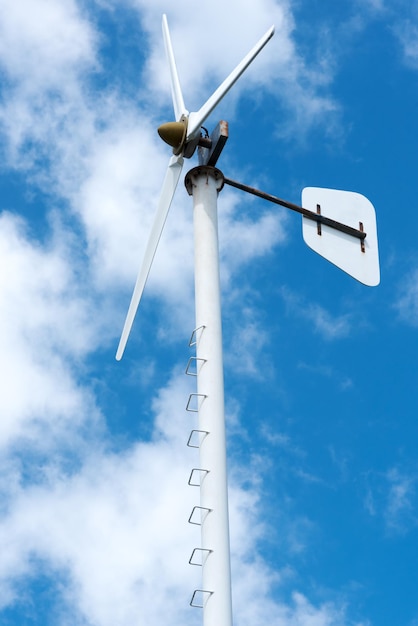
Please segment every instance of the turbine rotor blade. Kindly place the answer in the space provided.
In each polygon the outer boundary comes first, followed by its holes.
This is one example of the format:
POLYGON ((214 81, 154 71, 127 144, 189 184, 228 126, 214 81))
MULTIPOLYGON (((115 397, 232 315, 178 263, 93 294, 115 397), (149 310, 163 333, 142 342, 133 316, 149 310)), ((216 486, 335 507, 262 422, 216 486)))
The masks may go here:
POLYGON ((173 156, 170 160, 166 173, 156 213, 142 263, 137 278, 117 351, 115 359, 119 361, 122 358, 138 307, 158 245, 183 166, 183 158, 173 156))
POLYGON ((271 38, 274 33, 274 26, 272 26, 246 56, 223 82, 201 108, 196 112, 190 112, 186 142, 194 137, 203 123, 213 110, 234 84, 245 70, 271 38))
POLYGON ((179 79, 173 50, 168 25, 166 14, 163 14, 162 21, 162 25, 163 35, 167 59, 169 64, 171 81, 171 86, 172 98, 176 121, 180 121, 182 116, 188 116, 188 112, 185 106, 179 79))

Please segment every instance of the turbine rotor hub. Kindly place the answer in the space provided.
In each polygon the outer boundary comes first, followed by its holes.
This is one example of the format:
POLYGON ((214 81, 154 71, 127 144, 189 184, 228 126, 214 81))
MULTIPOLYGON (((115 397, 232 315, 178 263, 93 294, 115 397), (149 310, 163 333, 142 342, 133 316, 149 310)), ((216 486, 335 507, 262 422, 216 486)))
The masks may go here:
POLYGON ((183 150, 187 133, 187 125, 188 119, 184 116, 177 122, 169 122, 161 125, 158 129, 159 136, 169 145, 173 148, 173 153, 177 156, 181 154, 183 150))

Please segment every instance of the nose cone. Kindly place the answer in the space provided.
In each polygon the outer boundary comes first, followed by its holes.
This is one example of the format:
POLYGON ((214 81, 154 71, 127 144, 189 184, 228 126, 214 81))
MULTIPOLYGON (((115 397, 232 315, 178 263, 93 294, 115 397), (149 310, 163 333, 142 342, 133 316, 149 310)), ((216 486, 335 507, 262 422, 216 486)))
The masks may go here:
POLYGON ((180 154, 186 135, 187 128, 187 124, 184 120, 179 122, 172 122, 166 123, 162 125, 158 128, 158 133, 163 140, 172 147, 175 154, 180 154))

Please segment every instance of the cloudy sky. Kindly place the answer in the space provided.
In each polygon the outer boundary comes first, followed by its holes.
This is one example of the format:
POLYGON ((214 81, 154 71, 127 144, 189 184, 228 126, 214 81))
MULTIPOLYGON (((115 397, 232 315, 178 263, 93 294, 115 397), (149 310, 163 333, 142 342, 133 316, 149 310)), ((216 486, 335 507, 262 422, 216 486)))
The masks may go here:
POLYGON ((218 165, 226 175, 299 204, 303 187, 314 186, 356 191, 370 198, 377 212, 382 284, 372 289, 361 285, 307 248, 302 239, 300 217, 227 187, 219 196, 234 615, 236 626, 417 626, 418 480, 417 427, 418 277, 416 175, 418 151, 418 2, 414 0, 269 0, 199 3, 183 0, 0 0, 0 24, 0 623, 5 626, 143 626, 201 624, 201 610, 188 607, 192 592, 200 585, 200 569, 187 564, 192 549, 199 545, 198 529, 186 522, 199 492, 186 484, 197 456, 185 445, 195 420, 184 408, 195 381, 183 373, 191 352, 187 342, 194 327, 192 206, 181 179, 123 361, 115 362, 115 352, 171 150, 159 140, 155 127, 173 117, 161 27, 162 13, 167 13, 187 108, 196 110, 272 23, 277 29, 272 40, 205 124, 210 131, 221 118, 229 121, 230 138, 218 165))

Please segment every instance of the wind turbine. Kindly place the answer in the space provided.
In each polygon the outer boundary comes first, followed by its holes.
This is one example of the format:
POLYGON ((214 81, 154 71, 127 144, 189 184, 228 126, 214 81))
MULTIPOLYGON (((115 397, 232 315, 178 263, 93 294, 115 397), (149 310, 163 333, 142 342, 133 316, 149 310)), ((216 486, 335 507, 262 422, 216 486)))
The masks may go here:
POLYGON ((167 216, 178 182, 183 167, 184 159, 193 156, 200 139, 202 125, 210 114, 273 35, 273 25, 216 90, 197 112, 188 112, 185 106, 175 61, 166 15, 162 17, 162 28, 167 58, 170 70, 172 99, 176 121, 167 123, 159 127, 158 132, 162 139, 173 147, 173 155, 170 159, 164 180, 156 213, 140 270, 137 279, 116 355, 117 361, 122 358, 135 316, 167 216))
MULTIPOLYGON (((217 219, 217 192, 223 184, 218 170, 207 169, 189 178, 194 200, 196 330, 194 335, 197 388, 196 398, 198 405, 199 425, 197 430, 200 464, 197 473, 200 477, 200 505, 193 510, 189 522, 201 525, 201 546, 193 551, 190 562, 195 565, 194 555, 199 554, 202 568, 202 588, 193 593, 191 606, 202 606, 204 626, 232 626, 232 612, 225 426, 220 292, 217 219)), ((156 214, 137 279, 116 355, 118 361, 122 357, 183 166, 184 158, 190 158, 194 153, 200 140, 202 124, 225 95, 273 35, 274 27, 270 28, 198 111, 189 113, 185 106, 177 70, 166 16, 162 15, 162 26, 165 48, 170 70, 172 99, 176 121, 165 124, 158 129, 159 134, 173 149, 164 180, 156 214)))
POLYGON ((308 188, 303 191, 301 207, 224 177, 221 171, 214 166, 227 138, 227 124, 221 121, 209 140, 201 134, 201 125, 274 34, 274 25, 270 28, 198 111, 189 113, 184 104, 166 17, 162 15, 162 26, 165 48, 170 70, 172 99, 176 121, 163 124, 157 131, 173 150, 164 180, 156 214, 137 279, 116 355, 117 361, 122 358, 137 310, 184 163, 184 158, 191 158, 199 145, 199 166, 192 169, 186 176, 185 184, 194 205, 195 281, 195 304, 196 322, 190 343, 196 350, 196 356, 191 357, 186 373, 197 376, 197 391, 190 396, 186 409, 198 413, 198 427, 192 431, 188 444, 199 449, 199 467, 192 470, 188 484, 200 487, 200 504, 193 508, 188 522, 201 526, 201 546, 193 550, 189 563, 202 566, 202 588, 194 591, 190 604, 203 608, 203 626, 232 626, 232 613, 224 398, 221 313, 218 242, 217 197, 225 183, 301 213, 303 217, 303 235, 307 245, 364 284, 377 285, 380 279, 375 212, 370 202, 359 194, 328 189, 308 188))

